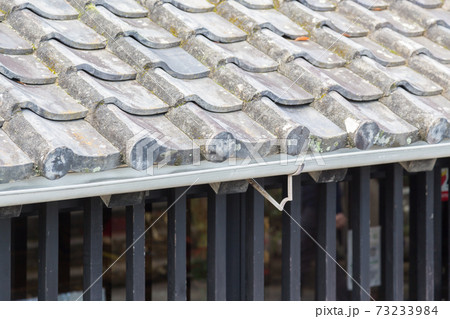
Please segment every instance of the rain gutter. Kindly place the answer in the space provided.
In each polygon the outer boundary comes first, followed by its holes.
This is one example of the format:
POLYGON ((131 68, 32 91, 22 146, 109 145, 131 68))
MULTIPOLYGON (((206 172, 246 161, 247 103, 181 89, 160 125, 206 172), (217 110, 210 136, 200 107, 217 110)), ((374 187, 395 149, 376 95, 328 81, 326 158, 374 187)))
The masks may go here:
POLYGON ((179 187, 212 183, 282 175, 290 175, 296 172, 300 165, 304 165, 302 172, 307 172, 375 165, 437 158, 450 157, 450 140, 432 145, 423 142, 419 142, 408 146, 384 149, 359 150, 351 149, 344 149, 315 156, 311 154, 300 157, 281 156, 279 155, 266 158, 261 162, 247 164, 243 161, 234 163, 226 162, 220 163, 202 162, 198 165, 174 166, 168 166, 153 170, 151 174, 147 172, 140 172, 130 168, 119 168, 108 171, 96 173, 72 173, 58 180, 51 181, 41 177, 37 177, 27 180, 0 185, 0 207, 65 200, 115 194, 179 187))

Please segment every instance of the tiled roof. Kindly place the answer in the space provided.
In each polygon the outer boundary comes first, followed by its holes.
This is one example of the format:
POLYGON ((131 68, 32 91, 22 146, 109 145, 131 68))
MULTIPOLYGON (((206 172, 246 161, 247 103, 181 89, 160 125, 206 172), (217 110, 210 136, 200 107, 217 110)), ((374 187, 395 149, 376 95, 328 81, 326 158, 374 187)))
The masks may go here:
POLYGON ((450 0, 357 0, 351 1, 317 0, 278 1, 260 0, 210 1, 200 0, 86 0, 0 0, 0 98, 0 184, 41 174, 50 179, 60 178, 69 172, 96 172, 126 165, 142 171, 155 163, 179 165, 192 163, 198 153, 207 161, 223 161, 230 157, 244 158, 256 150, 262 157, 278 153, 298 154, 307 138, 313 151, 327 152, 346 147, 367 148, 403 146, 421 140, 436 144, 449 135, 450 123, 450 0))

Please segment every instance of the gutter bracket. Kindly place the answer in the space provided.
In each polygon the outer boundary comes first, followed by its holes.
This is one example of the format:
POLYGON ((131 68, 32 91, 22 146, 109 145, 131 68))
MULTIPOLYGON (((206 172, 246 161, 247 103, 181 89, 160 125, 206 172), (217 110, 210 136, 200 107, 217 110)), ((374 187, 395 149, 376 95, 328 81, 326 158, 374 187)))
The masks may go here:
POLYGON ((279 203, 260 185, 257 183, 255 179, 249 179, 247 180, 252 187, 256 190, 276 208, 281 212, 285 211, 284 210, 284 205, 285 207, 286 203, 293 200, 293 186, 292 182, 293 176, 295 176, 299 175, 302 171, 304 167, 304 164, 301 164, 294 173, 287 176, 287 197, 286 197, 279 203))

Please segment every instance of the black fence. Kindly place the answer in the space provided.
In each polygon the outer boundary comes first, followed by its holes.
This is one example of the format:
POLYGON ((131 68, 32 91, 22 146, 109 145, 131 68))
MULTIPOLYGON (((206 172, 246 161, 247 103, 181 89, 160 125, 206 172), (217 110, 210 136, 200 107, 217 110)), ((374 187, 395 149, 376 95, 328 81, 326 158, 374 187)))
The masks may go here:
MULTIPOLYGON (((347 215, 352 232, 352 268, 353 286, 347 297, 352 300, 448 300, 450 289, 450 249, 448 232, 450 224, 448 203, 441 201, 441 169, 449 166, 446 160, 438 160, 431 171, 408 173, 398 164, 348 169, 342 182, 347 215), (381 286, 371 289, 371 272, 370 257, 371 201, 378 203, 377 215, 381 229, 381 286), (371 195, 371 180, 378 184, 377 196, 371 195)), ((189 200, 207 198, 206 251, 206 299, 211 300, 264 300, 266 285, 265 241, 267 205, 263 196, 250 185, 246 193, 216 194, 209 185, 150 191, 140 203, 124 208, 126 247, 130 247, 122 257, 126 260, 125 279, 125 299, 130 300, 154 300, 154 283, 151 274, 156 249, 150 237, 151 227, 165 220, 167 254, 163 254, 168 300, 190 300, 195 287, 190 280, 191 269, 192 239, 190 228, 189 200), (156 216, 154 210, 156 203, 163 207, 156 216)), ((0 219, 0 300, 18 300, 34 298, 41 300, 56 300, 61 293, 76 290, 73 277, 81 278, 82 300, 112 300, 111 272, 121 254, 112 254, 105 245, 104 226, 111 218, 112 210, 107 208, 100 197, 84 199, 23 206, 20 217, 0 219), (36 254, 29 253, 32 247, 29 239, 34 233, 37 239, 36 254), (72 217, 75 211, 82 216, 82 225, 75 225, 72 217), (72 249, 75 236, 82 240, 79 251, 72 249), (73 263, 83 264, 81 273, 74 274, 73 263)), ((293 178, 294 198, 279 215, 281 227, 278 299, 285 300, 305 300, 303 285, 308 280, 302 272, 302 187, 315 183, 307 173, 293 178)), ((336 300, 340 276, 346 276, 342 266, 336 264, 337 254, 336 217, 337 181, 328 175, 327 181, 317 185, 320 200, 317 210, 317 230, 313 237, 323 249, 318 249, 315 257, 314 300, 336 300)), ((271 177, 256 180, 267 189, 280 192, 276 196, 286 195, 286 177, 271 177)))

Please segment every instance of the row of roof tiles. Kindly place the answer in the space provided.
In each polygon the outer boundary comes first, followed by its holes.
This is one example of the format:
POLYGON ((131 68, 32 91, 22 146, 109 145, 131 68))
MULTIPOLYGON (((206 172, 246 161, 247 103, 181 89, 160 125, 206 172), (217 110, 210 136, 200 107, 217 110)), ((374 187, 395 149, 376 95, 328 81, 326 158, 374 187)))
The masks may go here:
POLYGON ((265 156, 279 152, 295 155, 302 150, 306 140, 313 151, 329 151, 344 147, 371 148, 374 144, 384 147, 402 146, 421 139, 435 144, 450 134, 450 119, 450 50, 450 4, 439 0, 383 1, 360 0, 352 1, 280 1, 256 0, 221 1, 191 0, 93 0, 0 0, 1 17, 0 30, 0 137, 3 141, 0 153, 0 183, 26 178, 37 173, 52 179, 62 177, 70 171, 93 172, 115 168, 123 163, 140 170, 156 163, 175 165, 190 164, 199 154, 208 161, 222 161, 230 157, 265 156))

